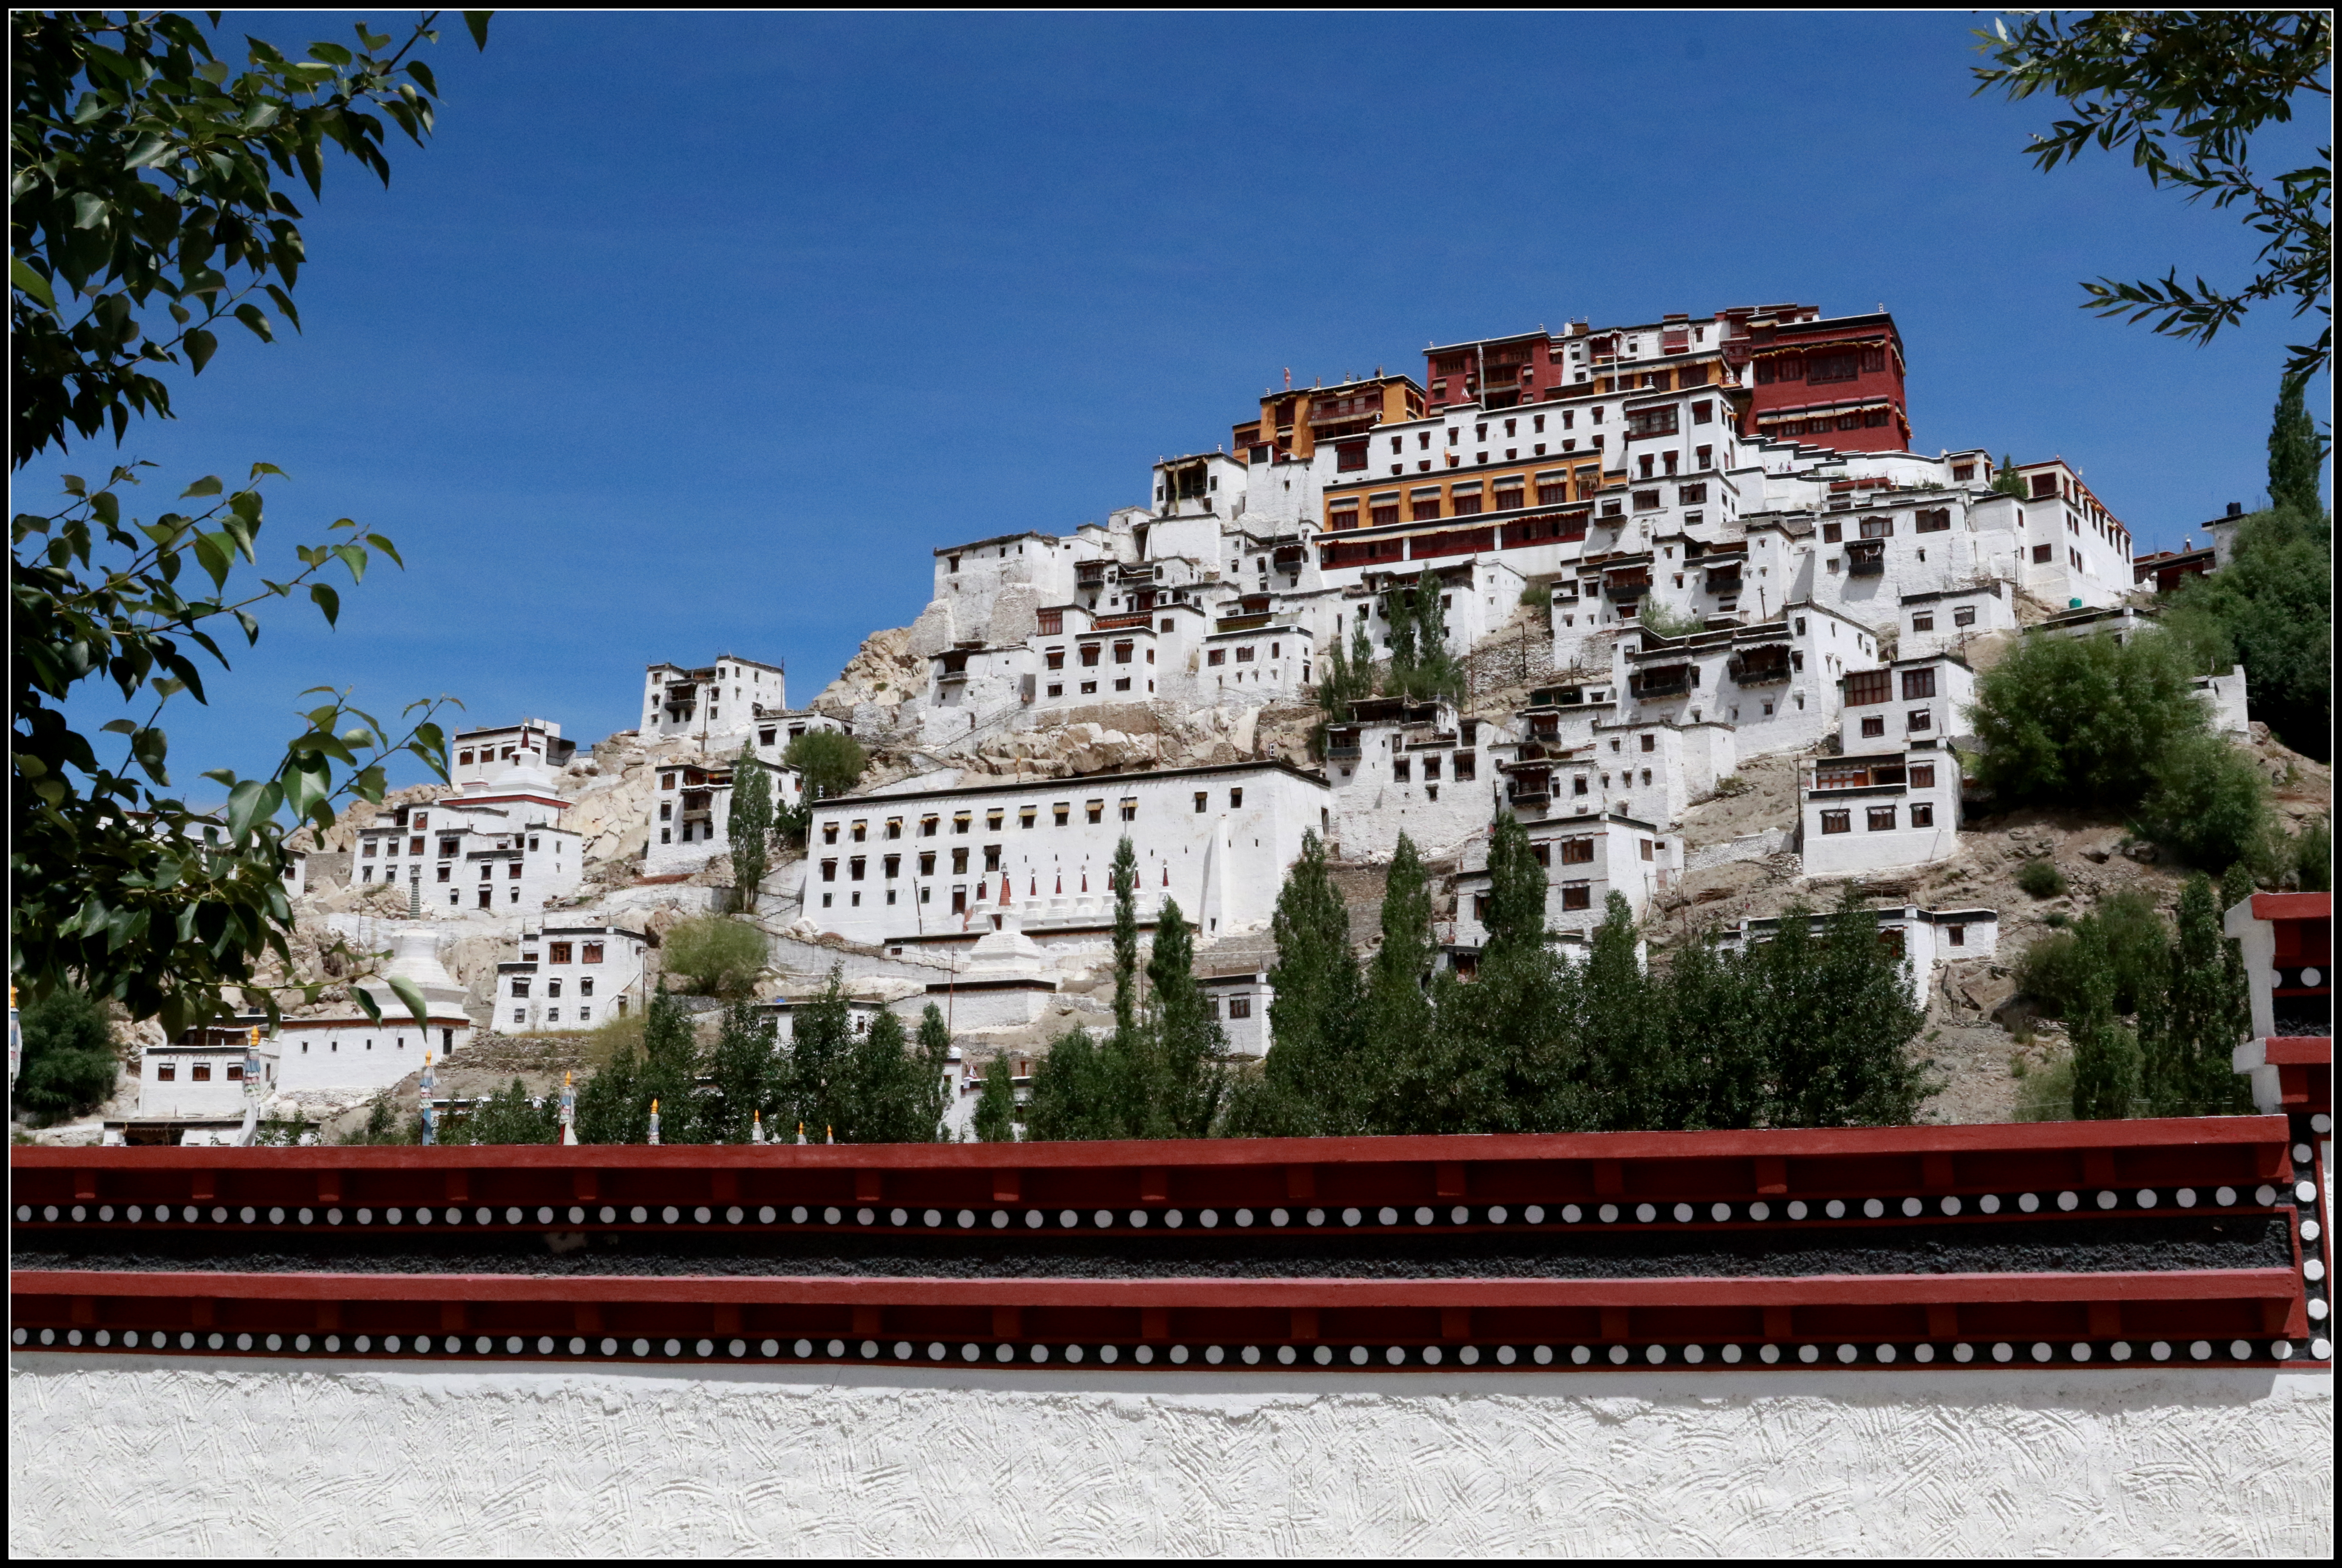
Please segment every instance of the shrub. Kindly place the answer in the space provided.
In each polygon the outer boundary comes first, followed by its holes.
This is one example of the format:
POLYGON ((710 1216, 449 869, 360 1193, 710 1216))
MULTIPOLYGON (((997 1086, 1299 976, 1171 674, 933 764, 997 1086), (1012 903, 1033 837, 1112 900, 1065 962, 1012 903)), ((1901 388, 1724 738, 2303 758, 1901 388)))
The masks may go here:
POLYGON ((2280 508, 2249 516, 2237 530, 2231 561, 2221 570, 2185 584, 2169 612, 2200 644, 2219 653, 2230 649, 2247 673, 2249 711, 2287 745, 2320 761, 2330 757, 2331 572, 2330 523, 2314 508, 2280 508))
POLYGON ((2035 943, 2018 962, 2018 987, 2047 1016, 2074 1017, 2081 1001, 2086 961, 2103 964, 2109 973, 2115 1011, 2126 1014, 2138 1012, 2143 998, 2153 998, 2167 983, 2168 931, 2151 902, 2141 893, 2127 890, 2104 900, 2069 930, 2035 943))
POLYGON ((101 1003, 78 990, 61 988, 24 1010, 19 1017, 24 1054, 13 1098, 35 1119, 45 1124, 85 1112, 113 1094, 120 1070, 120 1054, 101 1003))
POLYGON ((1524 586, 1519 596, 1519 604, 1529 607, 1540 607, 1549 605, 1552 596, 1551 585, 1532 584, 1524 586))
POLYGON ((517 1076, 505 1088, 475 1102, 459 1130, 460 1137, 452 1137, 447 1141, 483 1144, 550 1144, 558 1140, 558 1095, 545 1097, 538 1104, 517 1076))
MULTIPOLYGON (((2074 1073, 2071 1056, 2061 1054, 2049 1059, 2038 1071, 2016 1071, 2013 1074, 2022 1080, 2013 1119, 2024 1123, 2061 1122, 2072 1119, 2074 1073)), ((2021 1067, 2024 1060, 2020 1056, 2013 1067, 2021 1067)))
POLYGON ((2020 889, 2036 899, 2046 899, 2062 895, 2067 891, 2068 884, 2064 874, 2051 859, 2038 858, 2027 862, 2019 871, 2016 879, 2020 889))
POLYGON ((1688 635, 1703 629, 1706 623, 1699 617, 1688 612, 1675 612, 1663 604, 1646 599, 1641 605, 1639 623, 1646 631, 1661 637, 1673 638, 1688 635))
POLYGON ((690 994, 727 997, 746 995, 769 956, 764 934, 742 920, 709 914, 684 921, 670 931, 663 943, 666 970, 684 982, 684 989, 690 994))
POLYGON ((867 760, 864 748, 854 737, 838 731, 811 730, 791 741, 783 756, 783 764, 802 775, 806 802, 835 797, 850 790, 865 772, 867 760))
POLYGON ((2331 891, 2332 847, 2330 820, 2320 820, 2311 824, 2289 841, 2293 867, 2301 891, 2331 891))

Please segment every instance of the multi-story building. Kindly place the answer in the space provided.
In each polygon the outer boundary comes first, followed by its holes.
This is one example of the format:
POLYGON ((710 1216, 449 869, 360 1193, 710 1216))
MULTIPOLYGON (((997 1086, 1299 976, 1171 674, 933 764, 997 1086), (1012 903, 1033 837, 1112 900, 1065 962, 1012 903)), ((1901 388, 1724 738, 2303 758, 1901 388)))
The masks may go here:
POLYGON ((1961 823, 1961 772, 1956 754, 1930 741, 1884 750, 1812 759, 1800 763, 1801 851, 1804 874, 1810 877, 1854 876, 1909 868, 1950 859, 1957 853, 1957 832, 1961 823))
MULTIPOLYGON (((1555 814, 1523 821, 1534 854, 1546 875, 1546 927, 1549 939, 1573 945, 1586 942, 1605 916, 1608 894, 1619 893, 1638 919, 1682 872, 1682 840, 1662 831, 1656 824, 1615 814, 1571 815, 1555 814)), ((1455 882, 1456 907, 1452 941, 1443 944, 1469 954, 1486 944, 1490 879, 1486 868, 1488 837, 1485 833, 1469 847, 1455 882)))
POLYGON ((646 667, 641 734, 645 740, 686 739, 698 742, 704 749, 723 750, 726 740, 735 742, 753 727, 757 704, 778 711, 786 708, 784 666, 726 654, 706 667, 686 668, 660 662, 646 667))
POLYGON ((1923 657, 1940 653, 1960 654, 1970 643, 1982 636, 2014 632, 2017 627, 2012 583, 2000 579, 1989 579, 1962 589, 1904 594, 1900 601, 1902 621, 1897 647, 1906 657, 1923 657))
POLYGON ((1171 896, 1204 937, 1265 923, 1305 831, 1330 827, 1330 794, 1325 782, 1276 761, 1048 780, 1024 780, 841 797, 814 804, 805 874, 804 911, 822 930, 872 944, 940 937, 953 940, 993 929, 995 914, 1012 914, 1036 936, 1054 926, 1096 925, 1113 918, 1109 871, 1118 840, 1128 835, 1138 855, 1138 896, 1149 913, 1171 896))
POLYGON ((489 781, 516 764, 533 764, 555 771, 566 765, 575 753, 575 743, 563 739, 559 724, 531 718, 514 724, 457 732, 452 740, 451 782, 458 785, 489 781))
MULTIPOLYGON (((700 762, 674 761, 656 767, 657 783, 646 807, 648 818, 644 874, 662 875, 703 865, 715 857, 728 854, 731 795, 741 760, 717 755, 700 762)), ((776 741, 755 747, 747 764, 766 774, 766 788, 776 807, 802 805, 803 775, 756 753, 782 751, 776 741)))
POLYGON ((1500 743, 1494 758, 1484 747, 1484 725, 1477 720, 1462 718, 1448 702, 1378 698, 1351 704, 1350 721, 1327 729, 1326 771, 1332 795, 1331 841, 1344 859, 1386 860, 1405 833, 1426 856, 1443 856, 1485 829, 1495 813, 1497 759, 1510 752, 1493 730, 1485 738, 1500 743))
MULTIPOLYGON (((228 1124, 241 1121, 247 1108, 245 1070, 253 1048, 251 1025, 241 1024, 189 1029, 166 1044, 145 1046, 141 1053, 136 1114, 138 1119, 228 1124)), ((257 1049, 265 1092, 275 1094, 280 1062, 279 1043, 264 1035, 257 1049)))
POLYGON ((515 959, 499 964, 493 1027, 502 1033, 590 1029, 646 1006, 645 956, 654 942, 646 934, 596 918, 572 916, 547 920, 538 930, 520 936, 515 959))
POLYGON ((405 804, 380 814, 357 834, 355 880, 359 884, 403 884, 414 913, 455 910, 530 914, 575 892, 583 872, 582 841, 560 824, 567 807, 548 771, 533 762, 506 764, 493 782, 473 779, 458 794, 433 802, 405 804))
POLYGON ((1927 657, 1897 660, 1881 669, 1856 670, 1840 679, 1844 714, 1843 744, 1848 751, 1956 738, 1973 733, 1968 714, 1975 701, 1975 674, 1956 654, 1937 654, 1927 657))

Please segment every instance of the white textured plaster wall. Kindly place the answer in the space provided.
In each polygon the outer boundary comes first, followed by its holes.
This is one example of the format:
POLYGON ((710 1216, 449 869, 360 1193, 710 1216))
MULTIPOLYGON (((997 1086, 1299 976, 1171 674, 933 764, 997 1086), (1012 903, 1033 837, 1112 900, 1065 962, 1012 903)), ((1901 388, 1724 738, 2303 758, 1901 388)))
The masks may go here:
POLYGON ((877 1554, 1692 1554, 1719 1558, 1790 1553, 2331 1554, 2331 1379, 2231 1372, 1291 1376, 945 1372, 913 1385, 896 1373, 725 1370, 713 1375, 494 1366, 445 1371, 15 1353, 9 1422, 12 1553, 877 1554))

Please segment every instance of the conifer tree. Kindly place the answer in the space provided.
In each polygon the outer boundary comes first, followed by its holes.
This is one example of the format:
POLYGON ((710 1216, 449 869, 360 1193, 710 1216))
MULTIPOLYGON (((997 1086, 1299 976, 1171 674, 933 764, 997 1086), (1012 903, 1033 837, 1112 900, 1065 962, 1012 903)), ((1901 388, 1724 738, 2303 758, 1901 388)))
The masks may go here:
POLYGON ((1614 1129, 1649 1129, 1660 1124, 1666 1097, 1660 1054, 1665 1021, 1654 988, 1640 959, 1641 937, 1630 904, 1615 890, 1606 898, 1605 917, 1592 934, 1580 982, 1581 1036, 1588 1086, 1599 1126, 1614 1129))
POLYGON ((737 912, 753 916, 756 912, 758 894, 768 866, 775 816, 770 777, 757 762, 752 746, 745 741, 733 766, 727 826, 730 857, 734 873, 734 907, 737 912))
POLYGON ((882 1010, 848 1048, 844 1072, 845 1090, 834 1134, 839 1143, 919 1143, 934 1141, 936 1123, 928 1114, 934 1097, 926 1083, 924 1054, 913 1054, 899 1017, 882 1010))
POLYGON ((2018 473, 2012 454, 2005 453, 1991 484, 1992 491, 2022 499, 2027 497, 2028 493, 2024 476, 2018 473))
POLYGON ((1769 1108, 1769 1064, 1761 1049, 1761 1032, 1750 1008, 1758 965, 1718 952, 1712 931, 1694 939, 1672 958, 1661 987, 1666 1015, 1654 1097, 1660 1106, 1659 1124, 1671 1130, 1746 1128, 1760 1125, 1769 1108))
POLYGON ((1909 966, 1899 950, 1881 942, 1877 920, 1850 884, 1825 926, 1818 985, 1823 1005, 1816 1075, 1795 1087, 1801 1093, 1803 1125, 1870 1125, 1907 1124, 1929 1088, 1909 1049, 1925 1021, 1925 1009, 1912 1000, 1909 966))
POLYGON ((1439 578, 1433 569, 1426 565, 1418 577, 1413 594, 1416 650, 1413 674, 1406 694, 1420 699, 1445 697, 1453 700, 1462 697, 1465 684, 1461 665, 1446 647, 1444 604, 1439 578))
POLYGON ((709 1139, 698 1103, 698 1055, 692 1018, 663 988, 654 997, 646 1016, 643 1043, 643 1065, 635 1086, 646 1139, 651 1101, 659 1103, 662 1143, 678 1144, 704 1143, 709 1139))
POLYGON ((1376 688, 1376 660, 1372 639, 1366 622, 1361 618, 1354 623, 1350 645, 1349 661, 1356 698, 1372 695, 1376 688))
POLYGON ((1315 830, 1306 830, 1300 855, 1286 874, 1271 923, 1278 957, 1270 972, 1269 1026, 1272 1043, 1259 1078, 1245 1084, 1231 1118, 1234 1130, 1247 1135, 1297 1135, 1358 1133, 1364 1110, 1356 1094, 1361 1033, 1359 974, 1351 946, 1347 907, 1327 872, 1325 847, 1315 830))
POLYGON ((794 1009, 791 1043, 784 1063, 782 1103, 786 1122, 804 1125, 809 1140, 818 1143, 845 1119, 848 1062, 853 1044, 850 1010, 843 989, 841 966, 834 964, 823 989, 794 1009))
MULTIPOLYGON (((2222 934, 2220 914, 2209 880, 2199 874, 2189 878, 2181 890, 2167 996, 2147 1040, 2145 1097, 2149 1114, 2201 1116, 2241 1110, 2247 1099, 2243 1078, 2232 1070, 2232 1052, 2248 1029, 2240 952, 2222 934)), ((2077 1076, 2077 1114, 2080 1115, 2081 1092, 2077 1076)))
POLYGON ((1010 1060, 1005 1055, 996 1055, 988 1064, 973 1121, 976 1136, 985 1143, 1007 1143, 1016 1141, 1015 1127, 1016 1110, 1010 1060))
POLYGON ((1389 671, 1386 690, 1387 694, 1404 696, 1412 694, 1420 656, 1418 610, 1413 587, 1401 585, 1395 576, 1386 586, 1383 597, 1389 655, 1389 671))
POLYGON ((1136 911, 1136 857, 1131 839, 1126 835, 1120 839, 1111 865, 1110 883, 1116 899, 1112 946, 1115 984, 1114 1010, 1117 1039, 1135 1036, 1137 1025, 1138 930, 1136 911))
POLYGON ((2268 439, 2268 492, 2272 509, 2292 509, 2305 518, 2314 518, 2322 512, 2318 483, 2327 444, 2305 405, 2304 379, 2288 374, 2283 379, 2268 439))
POLYGON ((575 1132, 580 1144, 606 1144, 642 1143, 646 1135, 646 1121, 637 1114, 638 1107, 646 1112, 647 1097, 638 1098, 636 1092, 640 1063, 637 1049, 631 1044, 621 1044, 611 1058, 577 1090, 575 1132))

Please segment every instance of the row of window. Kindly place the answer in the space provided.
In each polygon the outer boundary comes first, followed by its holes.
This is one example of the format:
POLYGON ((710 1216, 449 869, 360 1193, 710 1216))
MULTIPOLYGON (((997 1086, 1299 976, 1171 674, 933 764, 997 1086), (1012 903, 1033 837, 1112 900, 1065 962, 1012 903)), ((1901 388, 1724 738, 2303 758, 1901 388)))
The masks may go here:
MULTIPOLYGON (((1084 667, 1096 667, 1101 662, 1101 654, 1106 644, 1099 643, 1087 643, 1079 645, 1079 663, 1084 667)), ((1119 665, 1134 663, 1135 643, 1122 640, 1112 644, 1112 662, 1119 665)), ((1045 649, 1045 667, 1053 671, 1065 669, 1066 665, 1066 650, 1062 647, 1045 649)), ((1155 649, 1150 646, 1145 652, 1145 664, 1156 663, 1155 649)), ((1166 622, 1165 630, 1170 629, 1170 623, 1166 622)))
MULTIPOLYGON (((842 824, 847 840, 856 844, 869 841, 870 819, 855 819, 846 825, 833 820, 822 824, 822 843, 832 845, 839 842, 842 824)), ((1103 798, 1092 798, 1083 804, 1085 818, 1091 825, 1103 823, 1107 802, 1103 798)), ((1006 807, 990 807, 984 812, 986 832, 1002 831, 1007 815, 1006 807)), ((1050 807, 1055 826, 1069 826, 1074 803, 1061 800, 1050 807)), ((882 837, 896 841, 905 836, 906 817, 892 817, 884 820, 882 837)), ((1037 824, 1039 806, 1028 804, 1016 809, 1018 827, 1029 830, 1037 824)), ((942 820, 939 813, 919 818, 918 837, 937 836, 942 820)), ((969 811, 953 814, 952 833, 966 835, 972 829, 975 814, 969 811)), ((1117 807, 1120 821, 1136 821, 1138 811, 1138 797, 1122 797, 1117 807)), ((1240 809, 1245 791, 1241 785, 1228 790, 1229 809, 1240 809)), ((1208 792, 1195 792, 1196 811, 1206 810, 1208 792)))
MULTIPOLYGON (((1956 606, 1953 614, 1954 627, 1967 627, 1975 624, 1977 614, 1975 605, 1956 606)), ((1914 613, 1912 619, 1913 633, 1932 632, 1935 628, 1936 621, 1935 612, 1914 613)))
MULTIPOLYGON (((152 1062, 154 1080, 157 1082, 176 1082, 176 1063, 158 1059, 152 1062)), ((213 1067, 210 1062, 197 1061, 191 1064, 189 1076, 190 1082, 208 1082, 212 1080, 213 1067)), ((244 1076, 244 1064, 238 1060, 225 1063, 225 1080, 230 1082, 241 1082, 244 1076)))
POLYGON ((1856 380, 1859 375, 1880 373, 1887 369, 1887 349, 1882 346, 1817 351, 1802 355, 1792 354, 1771 356, 1756 360, 1755 379, 1757 385, 1798 381, 1819 383, 1856 380))
MULTIPOLYGON (((400 840, 394 837, 386 839, 367 839, 362 844, 361 859, 376 858, 378 844, 383 858, 397 858, 400 854, 400 840)), ((438 853, 439 858, 453 858, 461 852, 461 837, 444 835, 439 838, 438 853)), ((406 840, 406 853, 410 857, 424 855, 425 846, 425 837, 415 836, 406 840)), ((523 848, 524 841, 522 834, 496 840, 496 849, 523 848)), ((525 848, 529 851, 538 851, 541 846, 539 835, 525 835, 525 848)))
MULTIPOLYGON (((1907 814, 1908 827, 1926 828, 1934 826, 1934 806, 1932 803, 1915 802, 1899 808, 1892 804, 1865 807, 1867 832, 1892 832, 1899 826, 1898 811, 1907 814)), ((1821 811, 1821 832, 1825 834, 1839 834, 1851 833, 1852 808, 1831 808, 1821 811)))
MULTIPOLYGON (((593 1015, 592 1005, 579 1005, 575 1010, 575 1021, 581 1023, 592 1022, 593 1015)), ((561 1009, 557 1006, 546 1008, 544 1021, 548 1024, 559 1024, 562 1020, 561 1009)), ((512 1012, 512 1023, 524 1025, 526 1022, 526 1008, 514 1008, 512 1012)))
MULTIPOLYGON (((1845 706, 1855 707, 1886 703, 1892 699, 1894 671, 1874 670, 1849 674, 1844 677, 1845 706)), ((1932 665, 1901 672, 1902 699, 1909 701, 1933 697, 1937 693, 1937 667, 1932 665)))

